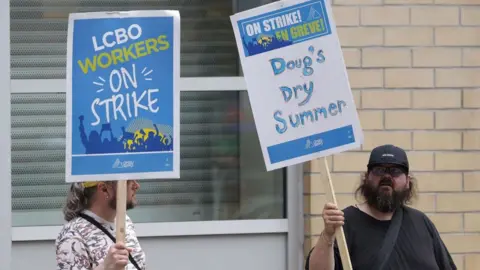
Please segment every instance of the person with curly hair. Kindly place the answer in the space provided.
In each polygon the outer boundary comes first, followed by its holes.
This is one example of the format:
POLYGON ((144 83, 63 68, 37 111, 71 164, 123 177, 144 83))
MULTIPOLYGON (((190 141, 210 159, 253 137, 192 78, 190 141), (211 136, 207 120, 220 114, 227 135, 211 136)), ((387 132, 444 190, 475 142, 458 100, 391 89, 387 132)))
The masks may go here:
MULTIPOLYGON (((72 183, 67 198, 67 202, 63 211, 66 222, 62 228, 56 240, 56 254, 57 270, 146 270, 145 255, 137 239, 133 223, 130 218, 126 215, 126 239, 117 243, 115 237, 116 197, 116 190, 117 182, 94 182, 72 183)), ((140 186, 136 180, 127 180, 127 210, 134 208, 137 203, 135 195, 140 186)))

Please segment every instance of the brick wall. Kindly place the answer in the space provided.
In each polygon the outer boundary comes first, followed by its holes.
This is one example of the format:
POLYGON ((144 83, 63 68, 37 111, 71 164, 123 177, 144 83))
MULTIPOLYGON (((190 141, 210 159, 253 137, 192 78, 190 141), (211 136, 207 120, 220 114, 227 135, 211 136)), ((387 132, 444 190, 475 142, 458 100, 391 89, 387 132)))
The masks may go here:
MULTIPOLYGON (((418 178, 419 197, 414 206, 426 212, 435 223, 460 269, 469 270, 480 269, 480 46, 480 0, 334 0, 334 12, 350 80, 365 136, 365 142, 361 150, 344 153, 328 158, 339 203, 342 208, 356 202, 352 193, 360 180, 360 172, 365 169, 369 151, 376 145, 387 143, 397 144, 407 150, 414 175, 418 178)), ((325 200, 323 193, 323 159, 305 166, 304 192, 305 208, 305 255, 315 243, 323 227, 323 221, 320 216, 325 200)))

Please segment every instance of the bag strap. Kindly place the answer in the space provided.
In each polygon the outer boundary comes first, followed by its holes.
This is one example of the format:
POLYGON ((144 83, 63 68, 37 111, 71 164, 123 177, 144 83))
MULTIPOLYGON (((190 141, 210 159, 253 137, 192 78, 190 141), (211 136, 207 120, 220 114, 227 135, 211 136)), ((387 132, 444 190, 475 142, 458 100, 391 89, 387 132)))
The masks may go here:
POLYGON ((402 224, 403 220, 403 207, 396 208, 396 210, 391 223, 387 232, 381 248, 380 249, 377 255, 376 260, 374 263, 374 267, 370 268, 373 270, 382 270, 384 266, 390 257, 391 254, 396 243, 400 228, 402 224))
MULTIPOLYGON (((96 220, 93 218, 85 214, 81 213, 78 215, 91 223, 101 230, 115 243, 116 241, 115 237, 103 226, 96 220)), ((129 258, 130 262, 134 265, 137 270, 142 270, 134 259, 132 255, 129 252, 129 258)))

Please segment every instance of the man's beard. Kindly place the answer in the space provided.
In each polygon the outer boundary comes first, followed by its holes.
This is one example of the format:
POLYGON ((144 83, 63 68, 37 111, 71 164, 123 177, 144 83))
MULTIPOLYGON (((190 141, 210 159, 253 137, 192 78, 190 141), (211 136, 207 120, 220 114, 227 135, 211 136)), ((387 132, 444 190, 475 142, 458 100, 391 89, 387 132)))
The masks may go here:
MULTIPOLYGON (((116 196, 116 195, 112 197, 114 198, 111 198, 108 204, 111 209, 116 210, 116 205, 117 199, 116 201, 116 196)), ((131 201, 127 201, 126 210, 129 210, 134 208, 135 206, 135 204, 131 201)))
POLYGON ((379 211, 385 213, 392 212, 400 206, 404 204, 410 193, 410 190, 406 188, 401 191, 397 191, 393 188, 393 184, 391 179, 387 178, 382 178, 377 187, 374 186, 367 181, 363 185, 362 190, 362 194, 365 198, 369 206, 373 207, 379 211), (382 186, 384 184, 391 187, 391 192, 382 191, 382 186))

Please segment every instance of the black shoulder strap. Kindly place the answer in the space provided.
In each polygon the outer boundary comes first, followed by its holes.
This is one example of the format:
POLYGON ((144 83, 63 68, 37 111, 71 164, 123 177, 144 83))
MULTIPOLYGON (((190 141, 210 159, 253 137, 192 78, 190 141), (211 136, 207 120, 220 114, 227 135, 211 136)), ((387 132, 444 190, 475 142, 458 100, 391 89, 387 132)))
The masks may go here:
MULTIPOLYGON (((115 243, 116 241, 115 237, 103 226, 97 221, 91 217, 85 214, 81 213, 78 215, 91 223, 101 230, 115 243)), ((142 270, 134 259, 132 255, 130 254, 129 253, 129 259, 130 261, 138 270, 142 270)))
POLYGON ((399 207, 395 212, 385 238, 374 263, 372 270, 382 270, 385 264, 389 259, 397 240, 398 234, 403 221, 403 207, 399 207))

